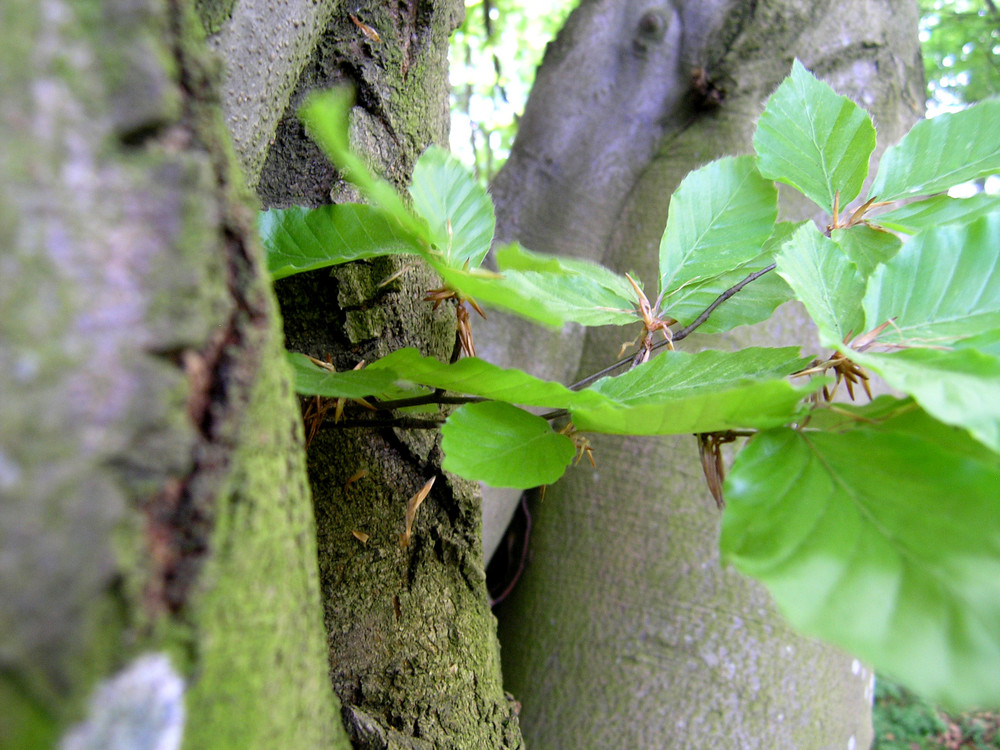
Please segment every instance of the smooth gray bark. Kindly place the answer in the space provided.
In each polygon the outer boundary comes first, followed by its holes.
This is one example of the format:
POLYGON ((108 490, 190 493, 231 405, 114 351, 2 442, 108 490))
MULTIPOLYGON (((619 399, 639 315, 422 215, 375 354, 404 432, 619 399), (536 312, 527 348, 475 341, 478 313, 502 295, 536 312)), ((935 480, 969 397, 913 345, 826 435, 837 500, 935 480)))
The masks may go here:
MULTIPOLYGON (((720 566, 717 553, 718 517, 703 482, 693 439, 595 439, 598 467, 573 470, 536 505, 531 559, 526 575, 500 614, 506 684, 523 704, 522 724, 527 742, 538 747, 761 748, 862 748, 870 742, 871 671, 851 658, 789 631, 761 587, 720 566)), ((602 0, 582 3, 567 28, 582 28, 590 17, 622 32, 617 39, 563 34, 548 53, 524 119, 532 126, 523 132, 494 190, 504 231, 535 249, 584 255, 647 279, 655 276, 656 248, 665 221, 668 197, 686 172, 724 154, 748 152, 756 115, 795 57, 874 113, 884 146, 896 139, 923 109, 917 37, 914 2, 811 3, 783 1, 712 4, 706 47, 690 46, 681 32, 681 49, 662 58, 681 61, 659 83, 685 89, 660 95, 656 151, 630 169, 608 172, 604 143, 616 166, 630 164, 620 154, 640 141, 626 124, 593 129, 590 139, 563 133, 555 123, 585 110, 584 101, 619 95, 623 86, 641 86, 641 76, 614 77, 636 53, 637 18, 653 3, 602 0), (720 107, 698 110, 695 67, 727 93, 720 107), (574 52, 601 61, 593 73, 573 61, 574 52)), ((624 332, 598 329, 553 342, 511 321, 490 343, 489 358, 547 374, 586 375, 615 359, 624 332), (510 342, 533 342, 515 351, 510 342)), ((757 330, 732 332, 716 340, 685 341, 686 347, 810 342, 801 316, 792 309, 757 330)), ((680 3, 674 19, 684 27, 687 8, 709 13, 706 4, 680 3)), ((477 336, 482 341, 493 335, 486 326, 477 336)), ((610 115, 598 107, 595 124, 610 115)), ((679 38, 668 30, 664 42, 679 38)))

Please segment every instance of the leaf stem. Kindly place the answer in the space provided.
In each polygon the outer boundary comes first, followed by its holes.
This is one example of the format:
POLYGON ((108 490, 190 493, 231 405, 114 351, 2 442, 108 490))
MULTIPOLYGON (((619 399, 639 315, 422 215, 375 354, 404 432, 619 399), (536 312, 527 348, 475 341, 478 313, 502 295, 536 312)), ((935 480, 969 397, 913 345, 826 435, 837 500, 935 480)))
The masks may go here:
MULTIPOLYGON (((703 324, 720 305, 742 290, 745 286, 774 269, 777 265, 773 263, 766 267, 750 274, 739 282, 722 293, 689 325, 673 333, 671 341, 676 342, 687 337, 703 324)), ((630 355, 589 376, 567 387, 571 390, 579 390, 601 378, 612 373, 634 361, 636 355, 630 355)), ((651 351, 667 346, 669 342, 665 340, 652 344, 651 351)))
MULTIPOLYGON (((701 326, 720 305, 732 297, 753 281, 777 267, 773 264, 750 274, 739 282, 722 293, 690 324, 674 333, 671 339, 658 342, 651 346, 650 351, 658 349, 685 338, 701 326)), ((445 389, 439 388, 433 392, 422 396, 386 401, 372 400, 376 411, 389 411, 408 407, 428 405, 457 405, 487 401, 485 397, 465 396, 445 396, 445 389)), ((412 429, 432 429, 441 425, 445 419, 423 419, 407 417, 384 419, 363 419, 341 420, 336 427, 383 427, 388 426, 412 429)), ((635 361, 636 354, 621 359, 605 368, 569 386, 569 390, 579 390, 635 361)), ((558 409, 541 415, 543 419, 552 420, 568 416, 568 409, 558 409)), ((455 352, 460 352, 460 345, 457 339, 451 362, 456 361, 455 352)))

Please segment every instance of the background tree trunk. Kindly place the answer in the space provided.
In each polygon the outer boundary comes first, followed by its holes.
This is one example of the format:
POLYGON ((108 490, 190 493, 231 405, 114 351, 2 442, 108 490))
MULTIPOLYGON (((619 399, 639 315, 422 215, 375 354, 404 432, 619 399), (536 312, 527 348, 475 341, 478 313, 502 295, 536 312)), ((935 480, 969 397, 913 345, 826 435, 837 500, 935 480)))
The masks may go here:
POLYGON ((0 406, 0 660, 0 746, 14 748, 86 748, 185 747, 200 748, 347 747, 326 673, 313 521, 302 453, 302 429, 283 356, 277 316, 241 177, 233 167, 217 96, 217 64, 205 56, 202 28, 187 3, 132 0, 98 3, 14 0, 0 10, 0 233, 0 406))
MULTIPOLYGON (((762 588, 718 564, 718 523, 691 439, 601 439, 592 441, 599 467, 579 466, 535 504, 531 562, 526 574, 500 613, 506 685, 523 703, 522 723, 528 745, 614 747, 864 748, 871 742, 870 710, 872 675, 867 668, 832 648, 798 637, 783 623, 762 588)), ((633 3, 626 0, 584 0, 546 55, 510 160, 493 186, 503 232, 535 249, 582 255, 655 279, 656 251, 666 218, 667 199, 686 172, 722 155, 750 151, 755 119, 795 57, 876 115, 882 147, 896 140, 922 111, 922 80, 917 43, 915 2, 855 3, 777 1, 725 3, 633 3), (717 108, 698 107, 705 92, 691 89, 697 68, 726 96, 717 108), (654 60, 664 92, 643 87, 642 62, 654 60), (635 95, 659 105, 650 112, 629 113, 635 95), (605 125, 608 106, 620 100, 625 119, 605 125), (658 136, 652 150, 635 135, 648 129, 658 136), (661 27, 647 21, 651 10, 668 22, 661 27), (648 40, 647 29, 664 27, 660 40, 648 40), (596 29, 615 29, 618 36, 603 36, 596 29), (659 50, 680 40, 680 49, 659 50), (630 162, 637 150, 649 155, 630 162)), ((586 375, 614 360, 624 336, 620 329, 567 333, 580 356, 571 360, 565 334, 557 345, 512 321, 486 349, 490 358, 548 374, 569 370, 571 378, 586 375), (511 356, 509 342, 531 340, 529 356, 511 356)), ((718 339, 686 340, 683 347, 811 344, 801 314, 791 308, 763 328, 735 331, 718 339)), ((785 206, 785 216, 803 216, 803 206, 785 206)), ((485 326, 480 339, 495 336, 485 326)))

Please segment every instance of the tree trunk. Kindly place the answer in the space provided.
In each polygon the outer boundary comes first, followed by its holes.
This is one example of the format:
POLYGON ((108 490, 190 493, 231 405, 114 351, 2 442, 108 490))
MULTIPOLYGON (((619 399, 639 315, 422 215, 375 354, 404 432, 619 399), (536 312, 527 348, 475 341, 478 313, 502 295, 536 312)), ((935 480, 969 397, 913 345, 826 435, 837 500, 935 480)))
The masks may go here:
MULTIPOLYGON (((495 620, 488 606, 482 562, 480 501, 477 486, 443 473, 437 432, 336 429, 329 418, 307 449, 317 519, 319 558, 333 684, 344 705, 344 718, 356 748, 518 748, 521 744, 516 712, 502 690, 495 620), (437 481, 417 512, 409 546, 400 544, 407 501, 431 478, 437 481)), ((447 144, 448 122, 447 38, 462 18, 459 0, 417 0, 388 4, 376 1, 334 5, 327 26, 315 37, 277 118, 262 118, 272 130, 240 132, 242 123, 260 116, 255 94, 261 75, 243 63, 242 33, 228 31, 241 19, 256 17, 265 3, 240 0, 231 19, 218 35, 218 47, 227 52, 229 118, 243 159, 265 206, 314 205, 360 199, 307 138, 294 112, 310 91, 343 84, 355 88, 358 101, 351 114, 352 142, 378 172, 404 190, 417 157, 430 143, 447 144)), ((440 283, 429 269, 389 257, 284 279, 277 286, 289 348, 332 362, 340 370, 408 345, 447 360, 455 344, 455 310, 448 304, 435 311, 421 297, 440 283), (399 271, 403 274, 387 285, 381 282, 399 271)))
MULTIPOLYGON (((361 748, 520 747, 518 718, 500 683, 499 658, 483 580, 476 487, 441 473, 437 434, 322 429, 309 446, 307 484, 301 419, 282 354, 280 329, 242 184, 250 184, 268 206, 358 198, 303 135, 293 113, 308 91, 346 80, 358 89, 352 140, 383 175, 403 187, 420 150, 447 135, 446 39, 461 15, 459 0, 407 0, 399 3, 274 0, 193 0, 211 44, 225 59, 226 75, 205 51, 202 30, 185 0, 13 0, 0 7, 0 342, 0 746, 23 748, 346 748, 335 689, 354 745, 361 748), (437 481, 418 512, 409 546, 400 546, 406 501, 431 477, 437 481), (244 176, 231 164, 220 99, 244 176)), ((868 679, 861 666, 786 632, 760 590, 717 566, 715 520, 682 442, 609 440, 599 443, 600 478, 578 470, 541 506, 533 566, 512 606, 507 653, 539 747, 672 747, 849 747, 844 713, 863 713, 868 679)), ((750 122, 795 55, 878 114, 882 137, 890 140, 908 92, 917 108, 913 8, 886 1, 852 11, 826 3, 682 3, 586 0, 546 62, 556 113, 525 114, 524 136, 497 188, 502 232, 641 272, 662 227, 666 197, 684 171, 723 152, 746 149, 750 122), (689 91, 692 67, 702 67, 730 93, 721 108, 706 114, 689 91), (598 77, 583 98, 571 86, 598 77)), ((347 367, 408 344, 444 359, 454 347, 454 316, 446 306, 434 312, 418 298, 437 281, 393 258, 287 279, 279 287, 289 346, 347 367)), ((607 359, 618 338, 570 331, 557 342, 573 354, 567 376, 607 359)), ((538 367, 559 370, 546 344, 538 349, 538 367)), ((868 731, 862 719, 852 737, 862 748, 868 731)))
POLYGON ((302 452, 302 429, 281 349, 280 329, 242 179, 232 163, 218 99, 215 63, 205 55, 203 32, 188 3, 136 0, 96 3, 14 0, 0 10, 0 125, 4 145, 0 158, 0 410, 0 655, 0 746, 14 748, 177 748, 348 747, 326 672, 313 520, 302 452))
MULTIPOLYGON (((718 519, 704 483, 692 439, 601 438, 592 441, 599 468, 577 467, 535 504, 531 559, 526 574, 500 613, 506 685, 523 703, 522 724, 528 744, 540 747, 618 747, 863 748, 871 742, 871 672, 833 648, 797 636, 784 624, 762 588, 718 564, 718 519)), ((779 1, 717 4, 631 3, 626 0, 585 0, 546 55, 508 165, 498 176, 494 191, 504 232, 536 249, 580 254, 652 279, 669 196, 686 172, 722 155, 749 151, 755 118, 795 57, 876 115, 883 147, 896 140, 923 109, 915 3, 898 1, 857 4, 779 1), (625 111, 635 95, 660 106, 647 115, 629 114, 613 125, 602 124, 612 103, 625 111), (644 76, 628 67, 656 60, 657 82, 673 91, 643 88, 644 76), (666 28, 659 41, 636 45, 649 28, 666 28), (658 140, 652 149, 635 136, 652 125, 658 140), (581 30, 588 26, 619 31, 615 38, 581 30), (644 14, 658 10, 666 24, 651 23, 644 14), (589 124, 583 102, 598 102, 589 124), (681 49, 660 50, 656 44, 677 44, 681 49), (646 156, 630 162, 637 149, 646 156)), ((570 370, 570 378, 586 375, 614 360, 624 336, 620 329, 571 333, 578 356, 567 366, 566 340, 558 348, 512 321, 488 349, 492 358, 546 373, 570 370), (531 340, 531 360, 508 355, 508 342, 531 340)), ((686 347, 796 344, 812 346, 801 315, 791 308, 766 326, 684 343, 686 347)), ((785 206, 786 216, 802 215, 802 206, 785 206)))

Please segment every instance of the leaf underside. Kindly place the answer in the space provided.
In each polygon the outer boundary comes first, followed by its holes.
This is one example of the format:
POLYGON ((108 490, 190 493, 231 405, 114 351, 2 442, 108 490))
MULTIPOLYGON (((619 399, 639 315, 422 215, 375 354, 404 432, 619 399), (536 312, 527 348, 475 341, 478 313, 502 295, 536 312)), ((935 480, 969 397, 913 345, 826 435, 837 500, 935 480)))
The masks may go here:
POLYGON ((952 705, 998 705, 1000 697, 1000 547, 1000 514, 997 510, 1000 459, 955 430, 944 427, 923 412, 910 410, 881 424, 859 426, 841 434, 803 433, 784 428, 758 434, 737 458, 724 487, 729 506, 724 517, 721 546, 725 558, 767 586, 790 621, 803 632, 842 645, 925 696, 952 705))

